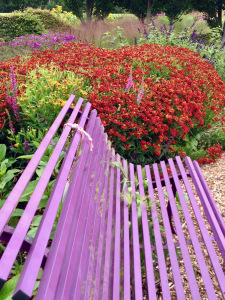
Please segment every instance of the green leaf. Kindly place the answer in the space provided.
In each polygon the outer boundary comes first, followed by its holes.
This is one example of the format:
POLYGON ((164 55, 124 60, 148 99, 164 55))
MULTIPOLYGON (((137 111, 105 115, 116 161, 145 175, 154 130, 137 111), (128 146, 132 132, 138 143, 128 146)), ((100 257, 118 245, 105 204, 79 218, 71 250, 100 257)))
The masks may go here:
POLYGON ((45 167, 40 167, 36 170, 36 174, 40 177, 44 171, 45 167))
POLYGON ((14 217, 18 217, 22 216, 22 215, 24 211, 23 209, 16 208, 11 216, 11 218, 14 217))
POLYGON ((0 144, 0 161, 1 161, 5 158, 6 152, 6 145, 4 144, 0 144))
POLYGON ((122 172, 123 176, 126 177, 127 177, 123 168, 122 164, 118 162, 112 162, 111 165, 118 167, 122 172))
POLYGON ((31 226, 32 227, 38 227, 40 224, 42 217, 42 215, 36 215, 33 219, 31 226))
POLYGON ((0 176, 1 176, 5 175, 7 168, 6 169, 6 164, 4 161, 1 163, 0 172, 0 176))
POLYGON ((33 141, 33 143, 37 149, 39 146, 41 144, 35 141, 33 141))
POLYGON ((11 167, 14 162, 16 162, 16 159, 12 158, 9 158, 7 163, 6 164, 7 168, 11 167))
POLYGON ((28 197, 29 196, 32 194, 38 182, 38 180, 33 181, 29 182, 27 186, 20 199, 21 202, 25 202, 29 200, 28 197))
POLYGON ((30 159, 34 156, 32 155, 25 155, 17 157, 17 159, 30 159))
POLYGON ((33 227, 30 231, 29 229, 28 235, 33 238, 34 238, 38 229, 38 227, 33 227))
POLYGON ((4 287, 3 288, 0 293, 0 299, 3 300, 11 300, 13 295, 14 290, 18 281, 20 274, 17 275, 13 277, 5 283, 4 287))

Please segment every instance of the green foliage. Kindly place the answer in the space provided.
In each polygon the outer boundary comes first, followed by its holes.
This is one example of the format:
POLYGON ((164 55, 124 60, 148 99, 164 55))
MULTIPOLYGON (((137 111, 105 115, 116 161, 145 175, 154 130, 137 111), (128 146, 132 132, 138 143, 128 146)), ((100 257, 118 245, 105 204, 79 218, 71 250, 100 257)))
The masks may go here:
POLYGON ((20 274, 17 275, 13 277, 5 283, 4 287, 3 288, 0 293, 0 299, 3 300, 11 300, 13 295, 14 290, 19 279, 20 274))
POLYGON ((48 10, 44 9, 45 10, 40 9, 36 9, 28 8, 22 13, 26 15, 31 15, 36 17, 41 21, 43 25, 46 30, 53 30, 55 31, 56 29, 61 31, 65 31, 71 29, 71 26, 70 26, 61 19, 58 18, 52 13, 48 10))
POLYGON ((27 14, 17 13, 11 13, 13 14, 0 16, 0 36, 5 40, 13 39, 14 37, 21 36, 28 34, 40 34, 44 32, 45 30, 43 25, 40 19, 36 16, 27 14))
MULTIPOLYGON (((0 198, 3 199, 4 195, 8 194, 9 190, 12 188, 13 184, 13 182, 12 182, 14 178, 20 171, 19 169, 9 169, 16 161, 17 160, 11 157, 10 158, 6 158, 6 145, 2 144, 0 144, 0 198)), ((1 207, 3 203, 1 199, 0 203, 0 207, 1 207)))
POLYGON ((108 32, 106 32, 102 38, 102 44, 101 42, 102 47, 109 48, 116 48, 120 47, 129 46, 129 43, 124 34, 124 30, 121 27, 117 26, 113 31, 112 33, 108 32))
MULTIPOLYGON (((82 88, 83 82, 83 78, 73 72, 67 71, 60 71, 59 67, 53 65, 40 67, 38 65, 37 68, 29 73, 25 85, 20 87, 21 89, 26 88, 26 92, 21 97, 18 102, 22 109, 22 116, 26 117, 23 121, 23 126, 31 126, 32 128, 41 129, 49 128, 55 119, 62 107, 66 102, 68 98, 71 94, 75 94, 77 89, 82 88)), ((82 96, 82 89, 76 92, 78 96, 82 96)))
POLYGON ((35 8, 40 7, 47 4, 48 0, 10 0, 6 1, 4 0, 0 0, 0 11, 3 12, 11 12, 15 10, 19 10, 24 9, 27 7, 31 7, 35 8))
POLYGON ((200 12, 203 12, 210 27, 221 27, 222 25, 222 19, 223 11, 225 8, 225 1, 223 0, 204 0, 206 1, 191 0, 192 8, 200 12))

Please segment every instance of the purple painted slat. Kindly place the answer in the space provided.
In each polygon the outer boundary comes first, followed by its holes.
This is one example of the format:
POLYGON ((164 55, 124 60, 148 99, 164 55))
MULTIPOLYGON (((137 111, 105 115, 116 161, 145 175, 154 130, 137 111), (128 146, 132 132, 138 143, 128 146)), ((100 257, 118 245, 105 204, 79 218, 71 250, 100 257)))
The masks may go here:
POLYGON ((196 171, 190 158, 186 156, 185 161, 185 162, 189 170, 192 180, 194 184, 204 210, 206 216, 208 220, 215 237, 215 239, 217 242, 222 255, 225 261, 225 237, 222 231, 215 215, 214 214, 213 210, 204 190, 198 177, 196 171))
MULTIPOLYGON (((19 221, 13 235, 8 244, 1 258, 0 265, 0 277, 2 280, 6 280, 10 273, 10 271, 16 258, 20 248, 26 235, 44 192, 57 162, 68 136, 71 129, 70 127, 65 129, 58 142, 50 158, 44 171, 41 176, 37 185, 24 211, 22 216, 19 221)), ((75 119, 77 112, 78 107, 74 111, 70 118, 71 121, 75 119)), ((86 110, 88 112, 90 108, 90 104, 86 110)))
MULTIPOLYGON (((45 251, 58 209, 64 190, 68 175, 69 175, 71 165, 72 165, 75 153, 76 153, 80 138, 80 133, 77 132, 74 136, 65 158, 62 165, 52 192, 49 199, 38 230, 28 255, 20 277, 15 290, 14 296, 21 291, 30 297, 32 296, 33 289, 35 284, 43 257, 45 251)), ((70 124, 74 122, 78 113, 76 108, 71 116, 70 124)), ((81 119, 79 124, 83 123, 84 125, 86 119, 84 115, 81 119)))
MULTIPOLYGON (((206 227, 190 184, 188 179, 183 165, 181 161, 180 157, 176 157, 177 164, 183 179, 191 204, 203 238, 211 261, 213 266, 219 283, 221 288, 224 289, 225 285, 225 280, 224 275, 214 248, 209 234, 206 227)), ((181 202, 183 200, 183 212, 185 213, 185 217, 192 242, 195 252, 198 263, 205 286, 208 297, 213 299, 215 298, 215 294, 205 261, 194 227, 193 223, 191 219, 190 214, 185 201, 183 193, 178 192, 179 190, 178 188, 177 191, 181 202)), ((174 179, 176 175, 175 175, 173 161, 169 159, 169 163, 174 179)))
MULTIPOLYGON (((179 198, 181 204, 188 229, 192 242, 192 243, 198 263, 207 292, 211 297, 215 297, 215 293, 213 291, 213 287, 206 263, 202 252, 201 248, 190 214, 183 192, 182 188, 181 188, 179 180, 174 163, 172 159, 169 159, 168 161, 174 180, 179 198)), ((181 161, 180 158, 176 158, 184 183, 189 183, 186 173, 185 169, 184 169, 181 161)), ((189 198, 194 197, 193 193, 190 186, 189 187, 188 192, 189 198)))
MULTIPOLYGON (((101 171, 99 182, 99 190, 97 196, 97 201, 94 219, 93 230, 94 228, 90 247, 90 252, 88 264, 88 269, 86 281, 86 285, 84 291, 84 299, 90 299, 93 292, 95 279, 93 275, 94 275, 96 267, 96 261, 97 251, 96 246, 99 235, 100 227, 101 215, 100 217, 99 211, 101 208, 101 201, 104 185, 104 175, 105 169, 101 171)), ((107 157, 103 156, 103 160, 105 163, 106 158, 107 157)))
MULTIPOLYGON (((131 297, 131 289, 130 260, 130 250, 129 221, 129 207, 127 203, 124 198, 123 205, 124 212, 123 215, 123 227, 124 225, 123 232, 123 249, 124 253, 123 258, 124 262, 123 269, 124 267, 123 274, 124 274, 123 279, 123 299, 130 299, 131 297)), ((128 178, 128 172, 127 161, 123 159, 123 167, 124 171, 128 178)), ((127 184, 126 184, 123 197, 125 198, 128 193, 128 188, 127 184)))
MULTIPOLYGON (((79 174, 83 174, 87 155, 87 151, 85 151, 78 160, 72 176, 71 184, 70 184, 62 210, 57 227, 48 258, 36 298, 37 299, 54 299, 54 295, 57 285, 59 275, 64 255, 66 248, 68 236, 70 231, 70 227, 74 213, 75 207, 79 212, 79 203, 75 203, 73 202, 77 195, 79 191, 76 187, 80 185, 82 178, 79 174)), ((94 109, 91 113, 90 119, 86 130, 89 131, 89 128, 93 128, 92 127, 95 122, 97 113, 94 109)), ((89 143, 82 143, 82 150, 84 146, 89 149, 89 143)))
MULTIPOLYGON (((102 299, 109 299, 110 276, 111 268, 111 254, 112 234, 113 214, 113 199, 114 179, 114 169, 112 165, 110 168, 110 181, 109 198, 108 219, 107 226, 107 230, 106 237, 107 235, 106 244, 104 267, 103 284, 102 299)), ((115 160, 115 151, 116 150, 112 149, 111 160, 113 163, 115 160)))
POLYGON ((225 237, 225 221, 224 221, 222 216, 211 193, 211 192, 204 177, 197 161, 193 161, 193 164, 200 180, 205 192, 207 196, 211 206, 213 210, 217 220, 219 224, 224 235, 225 237))
MULTIPOLYGON (((176 204, 173 192, 171 187, 171 183, 169 179, 165 162, 164 161, 160 163, 165 181, 166 187, 171 208, 174 221, 176 227, 176 231, 179 239, 180 247, 186 272, 189 285, 193 299, 201 299, 201 298, 196 280, 195 275, 187 246, 182 226, 176 204)), ((179 184, 179 181, 175 183, 179 184)))
MULTIPOLYGON (((143 241, 145 257, 145 265, 147 281, 148 297, 149 300, 155 300, 157 299, 156 292, 155 281, 154 268, 152 256, 152 252, 151 245, 149 227, 147 212, 147 209, 144 201, 141 205, 142 219, 142 223, 143 241)), ((137 166, 137 170, 139 186, 139 191, 140 197, 141 199, 146 196, 145 195, 144 187, 143 183, 142 170, 141 166, 137 166)))
POLYGON ((157 211, 154 194, 153 185, 149 166, 145 166, 146 176, 148 180, 148 193, 150 197, 152 203, 151 212, 153 223, 154 235, 155 239, 156 249, 158 261, 159 270, 161 285, 163 297, 165 299, 171 299, 167 272, 167 268, 165 262, 164 252, 159 223, 157 211))
POLYGON ((143 299, 142 285, 141 268, 140 252, 139 243, 139 239, 138 218, 136 198, 135 191, 136 193, 135 186, 134 166, 133 164, 129 164, 129 168, 130 178, 132 190, 131 192, 131 196, 134 197, 131 204, 131 216, 132 236, 133 256, 134 279, 134 283, 135 291, 134 289, 135 299, 143 299))
MULTIPOLYGON (((105 177, 104 198, 100 200, 103 201, 102 206, 102 212, 100 213, 101 217, 100 233, 99 235, 98 248, 96 265, 95 280, 94 292, 93 299, 99 300, 101 298, 100 295, 100 290, 102 286, 103 280, 103 273, 101 272, 102 268, 102 260, 104 256, 104 253, 103 248, 105 244, 105 234, 106 228, 105 224, 106 218, 106 212, 107 198, 109 186, 109 172, 110 154, 110 150, 108 150, 108 154, 106 156, 106 164, 105 177)), ((73 299, 76 300, 76 298, 73 299)))
MULTIPOLYGON (((92 188, 89 184, 94 171, 96 156, 98 156, 99 144, 101 144, 101 138, 103 138, 103 134, 100 125, 100 121, 98 118, 94 124, 92 124, 91 130, 95 130, 91 134, 96 145, 95 151, 91 152, 89 150, 88 156, 85 163, 86 167, 83 175, 83 179, 78 188, 80 192, 77 196, 76 200, 74 199, 75 203, 80 203, 80 205, 77 217, 74 216, 71 224, 70 225, 70 232, 67 243, 63 261, 60 273, 57 290, 57 295, 55 295, 55 299, 65 299, 69 298, 69 296, 71 285, 75 285, 77 279, 72 276, 75 269, 77 273, 77 271, 81 253, 81 249, 84 237, 85 228, 87 220, 87 213, 90 206, 90 201, 88 197, 90 194, 92 188), (82 190, 81 186, 86 188, 83 189, 82 190)), ((82 155, 85 155, 84 151, 89 149, 82 148, 82 155)))
POLYGON ((164 195, 162 188, 159 172, 157 164, 153 164, 153 169, 155 177, 158 194, 161 208, 163 224, 164 226, 168 248, 173 275, 174 283, 178 299, 186 299, 184 292, 184 288, 182 282, 179 266, 177 259, 176 250, 173 242, 173 238, 169 220, 168 216, 167 211, 164 195))
MULTIPOLYGON (((82 287, 86 281, 90 251, 89 247, 92 236, 93 226, 94 222, 94 218, 96 211, 96 201, 94 200, 96 192, 97 182, 99 182, 100 175, 101 175, 104 169, 104 164, 100 164, 102 158, 105 153, 105 143, 103 139, 103 133, 100 139, 99 147, 99 151, 97 153, 93 168, 96 172, 94 170, 91 176, 93 176, 93 180, 90 184, 90 193, 87 197, 88 201, 87 217, 87 221, 84 230, 85 230, 83 236, 82 247, 79 255, 78 250, 75 258, 79 262, 74 269, 73 276, 72 285, 70 289, 70 299, 83 299, 84 295, 82 292, 82 287)), ((75 237, 75 243, 77 241, 75 237)))
MULTIPOLYGON (((121 213, 120 208, 121 203, 120 196, 120 175, 121 173, 119 168, 117 168, 116 171, 116 193, 115 197, 116 205, 115 226, 115 241, 114 252, 114 256, 113 285, 113 299, 115 300, 120 299, 120 242, 121 236, 120 238, 121 222, 120 217, 121 213)), ((116 158, 117 163, 120 163, 120 157, 117 153, 116 158)))
MULTIPOLYGON (((14 210, 20 198, 37 167, 49 144, 54 136, 70 106, 74 100, 75 96, 71 95, 67 102, 50 128, 43 140, 30 161, 20 177, 12 191, 0 211, 0 232, 2 232, 10 216, 14 210)), ((77 105, 80 107, 83 101, 81 97, 78 101, 77 105)))

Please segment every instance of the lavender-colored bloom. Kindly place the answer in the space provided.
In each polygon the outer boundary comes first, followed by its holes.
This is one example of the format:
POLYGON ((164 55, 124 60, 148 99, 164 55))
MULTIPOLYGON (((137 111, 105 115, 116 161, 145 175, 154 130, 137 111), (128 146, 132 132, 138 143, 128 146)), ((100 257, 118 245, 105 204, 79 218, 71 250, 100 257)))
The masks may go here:
POLYGON ((144 77, 142 77, 141 87, 137 97, 138 106, 139 105, 142 99, 144 92, 144 77))
POLYGON ((144 93, 145 92, 141 89, 139 92, 137 99, 138 104, 140 104, 142 98, 144 93))
POLYGON ((224 49, 225 45, 225 42, 224 42, 221 48, 220 49, 220 50, 224 49))
POLYGON ((9 122, 9 126, 11 130, 13 133, 14 136, 15 134, 15 130, 12 123, 13 122, 9 122))
POLYGON ((138 38, 134 37, 134 45, 137 45, 137 39, 138 38))
POLYGON ((131 87, 132 89, 133 83, 133 79, 131 76, 128 80, 128 82, 126 86, 125 91, 128 91, 131 87))
POLYGON ((197 30, 194 30, 191 36, 191 39, 194 41, 196 39, 197 35, 197 30))
POLYGON ((16 82, 16 78, 14 68, 12 65, 11 70, 11 88, 12 96, 10 96, 7 92, 7 101, 8 103, 11 107, 12 108, 17 121, 19 121, 20 120, 19 115, 19 108, 17 102, 17 93, 16 82))
POLYGON ((149 38, 146 28, 144 28, 144 32, 143 32, 145 36, 146 39, 149 40, 149 38))
POLYGON ((29 146, 28 142, 25 138, 24 144, 24 148, 26 152, 28 152, 29 146))

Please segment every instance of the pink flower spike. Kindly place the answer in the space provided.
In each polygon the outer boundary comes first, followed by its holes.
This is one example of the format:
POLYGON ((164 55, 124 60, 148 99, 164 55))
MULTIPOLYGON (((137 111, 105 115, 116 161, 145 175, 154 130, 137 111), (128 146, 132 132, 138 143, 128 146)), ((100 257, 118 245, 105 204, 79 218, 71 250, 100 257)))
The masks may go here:
POLYGON ((137 99, 138 105, 139 105, 143 96, 143 92, 144 93, 142 89, 139 91, 139 93, 137 99))
POLYGON ((128 84, 126 86, 125 91, 128 91, 131 87, 132 89, 133 83, 133 79, 131 76, 128 80, 128 84))

